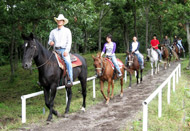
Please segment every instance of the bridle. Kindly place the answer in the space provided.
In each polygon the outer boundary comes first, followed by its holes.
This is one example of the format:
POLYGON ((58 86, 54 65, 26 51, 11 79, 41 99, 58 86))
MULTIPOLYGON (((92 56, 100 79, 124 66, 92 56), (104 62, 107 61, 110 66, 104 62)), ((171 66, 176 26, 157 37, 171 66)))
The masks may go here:
MULTIPOLYGON (((53 55, 53 52, 52 52, 49 58, 47 59, 49 60, 45 60, 47 61, 42 64, 36 67, 29 68, 31 69, 29 70, 34 70, 39 68, 47 64, 50 60, 53 55)), ((37 48, 36 45, 32 45, 31 47, 35 48, 33 52, 33 57, 35 53, 36 50, 37 52, 37 48)), ((36 42, 36 40, 34 39, 35 44, 36 42)), ((31 60, 31 62, 33 58, 32 56, 31 60)))
MULTIPOLYGON (((130 67, 134 62, 134 56, 132 54, 128 54, 132 56, 130 56, 132 59, 133 60, 128 60, 127 62, 130 67)), ((129 58, 129 56, 127 57, 129 58)))
POLYGON ((101 59, 100 65, 101 63, 101 67, 99 68, 95 68, 96 71, 99 70, 101 71, 101 77, 103 75, 105 68, 103 65, 103 61, 101 57, 100 59, 101 59))

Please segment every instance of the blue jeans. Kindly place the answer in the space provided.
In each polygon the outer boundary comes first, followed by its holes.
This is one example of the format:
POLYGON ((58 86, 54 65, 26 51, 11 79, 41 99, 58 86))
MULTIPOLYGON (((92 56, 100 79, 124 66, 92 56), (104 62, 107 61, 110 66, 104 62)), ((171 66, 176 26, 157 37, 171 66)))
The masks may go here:
POLYGON ((121 74, 121 73, 117 60, 115 55, 111 55, 113 56, 109 56, 107 57, 111 58, 114 65, 118 72, 121 74))
MULTIPOLYGON (((143 56, 139 51, 139 53, 135 53, 135 55, 136 55, 140 65, 143 66, 144 65, 144 61, 143 56)), ((127 64, 128 60, 127 56, 126 58, 125 65, 127 64)))
POLYGON ((177 46, 180 51, 180 48, 182 48, 184 52, 184 49, 181 43, 177 43, 177 46))
POLYGON ((155 49, 159 55, 160 57, 160 61, 162 58, 162 54, 160 50, 161 49, 155 49))
POLYGON ((64 51, 65 53, 65 48, 57 50, 60 52, 61 52, 62 57, 64 60, 66 64, 69 75, 69 76, 71 80, 72 83, 73 81, 73 74, 72 65, 69 53, 68 54, 65 58, 65 56, 63 56, 64 51))

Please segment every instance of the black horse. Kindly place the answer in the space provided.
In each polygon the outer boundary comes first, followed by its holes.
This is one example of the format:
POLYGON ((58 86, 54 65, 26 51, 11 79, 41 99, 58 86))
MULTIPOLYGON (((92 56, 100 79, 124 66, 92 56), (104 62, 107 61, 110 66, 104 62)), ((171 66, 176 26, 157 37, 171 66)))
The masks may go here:
MULTIPOLYGON (((35 63, 38 68, 40 85, 43 86, 45 101, 46 106, 50 109, 49 115, 47 121, 50 121, 52 118, 52 113, 57 116, 58 116, 58 112, 57 111, 53 109, 54 101, 54 99, 56 95, 57 88, 59 85, 64 72, 63 71, 58 65, 55 55, 51 52, 42 46, 42 44, 36 39, 32 33, 27 38, 26 36, 22 34, 22 38, 24 39, 24 46, 23 63, 23 68, 26 69, 30 69, 32 65, 32 61, 34 58, 35 63)), ((87 71, 87 67, 86 60, 81 56, 77 54, 73 54, 76 56, 81 60, 82 64, 82 66, 80 66, 73 68, 73 81, 77 78, 80 80, 82 88, 83 101, 82 108, 84 110, 86 106, 86 95, 87 71)), ((66 87, 67 94, 68 96, 68 100, 67 105, 65 110, 65 114, 69 112, 69 109, 72 96, 72 92, 71 87, 66 87)))

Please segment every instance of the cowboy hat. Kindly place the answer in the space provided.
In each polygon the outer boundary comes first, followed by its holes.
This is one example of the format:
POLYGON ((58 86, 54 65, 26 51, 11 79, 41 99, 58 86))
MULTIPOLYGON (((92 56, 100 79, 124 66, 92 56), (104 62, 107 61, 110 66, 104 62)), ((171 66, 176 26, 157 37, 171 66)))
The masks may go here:
POLYGON ((64 25, 66 25, 68 23, 68 19, 63 16, 63 14, 59 14, 58 18, 54 17, 54 19, 57 23, 58 20, 63 20, 64 21, 64 25))

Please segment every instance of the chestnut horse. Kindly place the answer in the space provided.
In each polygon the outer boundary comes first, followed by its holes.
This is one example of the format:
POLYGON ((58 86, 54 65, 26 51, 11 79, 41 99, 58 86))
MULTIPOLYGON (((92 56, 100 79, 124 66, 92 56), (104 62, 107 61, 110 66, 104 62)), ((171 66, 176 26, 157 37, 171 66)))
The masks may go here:
POLYGON ((169 67, 170 65, 171 57, 170 53, 169 48, 162 44, 161 45, 161 50, 163 59, 167 62, 165 63, 164 64, 164 69, 166 69, 168 65, 169 67))
POLYGON ((127 69, 126 69, 129 73, 130 77, 129 88, 131 88, 132 76, 132 75, 135 70, 137 74, 136 73, 137 85, 139 82, 139 69, 141 74, 140 81, 142 81, 142 75, 143 69, 140 69, 140 66, 137 56, 130 52, 130 53, 127 51, 126 50, 127 58, 128 60, 126 64, 127 64, 126 67, 127 65, 127 69))
POLYGON ((183 49, 181 47, 179 51, 179 49, 176 44, 177 43, 173 43, 173 49, 177 54, 178 55, 178 59, 176 60, 179 60, 183 52, 183 49))
MULTIPOLYGON (((109 104, 110 98, 110 85, 112 85, 111 99, 112 97, 113 99, 114 91, 114 80, 117 79, 117 73, 114 72, 114 70, 111 65, 109 61, 107 59, 109 58, 105 58, 101 57, 101 53, 98 53, 96 57, 92 56, 92 57, 94 61, 94 65, 96 72, 97 76, 100 80, 101 92, 106 101, 106 104, 109 104), (104 82, 107 81, 108 81, 108 83, 107 98, 106 95, 104 93, 103 89, 104 87, 104 82)), ((124 63, 121 69, 120 67, 120 69, 122 73, 122 77, 120 79, 121 91, 120 95, 122 98, 123 94, 123 84, 124 68, 125 68, 124 63)))

